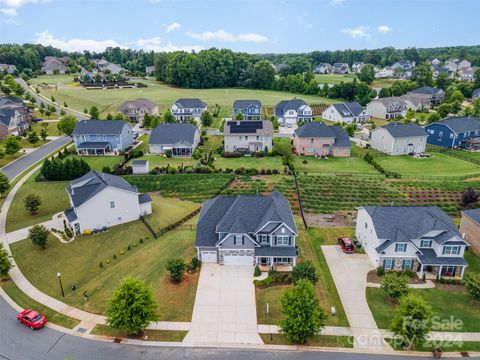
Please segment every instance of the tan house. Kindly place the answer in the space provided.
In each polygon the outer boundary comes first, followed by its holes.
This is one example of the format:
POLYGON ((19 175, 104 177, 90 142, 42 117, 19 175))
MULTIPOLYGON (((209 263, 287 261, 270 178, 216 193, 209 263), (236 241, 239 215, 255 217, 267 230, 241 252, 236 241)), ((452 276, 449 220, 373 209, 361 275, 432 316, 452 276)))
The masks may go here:
POLYGON ((296 153, 302 155, 323 156, 350 157, 351 145, 348 135, 341 126, 328 126, 321 122, 311 122, 313 123, 308 123, 296 129, 294 136, 293 143, 296 153))
POLYGON ((480 209, 473 209, 471 210, 466 210, 462 211, 462 217, 460 226, 459 230, 465 240, 469 242, 474 253, 480 256, 480 209))
POLYGON ((271 152, 272 148, 273 127, 271 121, 266 121, 244 120, 242 121, 227 121, 224 127, 224 152, 250 152, 254 153, 267 150, 271 152))
POLYGON ((150 100, 143 98, 138 99, 129 101, 126 101, 119 106, 116 110, 122 113, 129 118, 130 121, 137 122, 143 122, 144 117, 147 113, 151 115, 159 115, 158 109, 158 105, 150 100))

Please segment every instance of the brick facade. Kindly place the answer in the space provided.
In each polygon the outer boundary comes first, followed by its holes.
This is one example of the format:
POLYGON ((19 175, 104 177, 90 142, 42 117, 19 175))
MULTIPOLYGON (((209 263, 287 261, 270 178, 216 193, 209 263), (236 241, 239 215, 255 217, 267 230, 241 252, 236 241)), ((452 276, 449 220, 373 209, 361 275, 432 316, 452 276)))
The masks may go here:
POLYGON ((461 224, 459 229, 460 233, 465 234, 465 238, 470 244, 473 251, 476 255, 480 256, 480 224, 478 224, 468 217, 462 214, 461 224))

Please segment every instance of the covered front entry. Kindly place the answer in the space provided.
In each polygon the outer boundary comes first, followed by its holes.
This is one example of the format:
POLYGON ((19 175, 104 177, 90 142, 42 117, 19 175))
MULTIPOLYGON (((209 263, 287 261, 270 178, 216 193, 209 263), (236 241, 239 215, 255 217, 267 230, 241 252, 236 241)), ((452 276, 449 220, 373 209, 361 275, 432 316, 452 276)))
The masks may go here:
POLYGON ((446 277, 457 278, 462 279, 464 275, 465 270, 467 266, 466 264, 455 265, 451 265, 425 264, 420 263, 417 270, 417 274, 421 279, 424 275, 428 279, 435 279, 439 277, 446 277))
POLYGON ((244 255, 240 254, 238 255, 227 255, 223 257, 223 264, 226 265, 246 265, 251 266, 254 264, 254 260, 252 255, 244 255))

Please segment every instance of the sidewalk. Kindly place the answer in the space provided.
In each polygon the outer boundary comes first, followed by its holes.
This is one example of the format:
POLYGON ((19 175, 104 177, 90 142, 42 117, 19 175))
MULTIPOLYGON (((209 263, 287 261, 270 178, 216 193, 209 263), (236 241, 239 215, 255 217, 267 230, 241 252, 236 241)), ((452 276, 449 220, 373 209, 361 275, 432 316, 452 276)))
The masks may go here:
MULTIPOLYGON (((428 289, 435 288, 435 284, 430 280, 426 280, 425 283, 421 284, 408 284, 408 287, 414 289, 428 289)), ((367 282, 366 285, 368 287, 377 288, 381 288, 381 284, 379 283, 375 283, 367 282)))
MULTIPOLYGON (((34 226, 34 225, 28 227, 13 231, 5 234, 6 240, 9 244, 11 244, 28 238, 28 233, 30 228, 34 226)), ((63 230, 63 222, 61 217, 56 217, 60 214, 56 214, 53 219, 36 225, 42 225, 49 229, 55 228, 59 230, 63 230)))

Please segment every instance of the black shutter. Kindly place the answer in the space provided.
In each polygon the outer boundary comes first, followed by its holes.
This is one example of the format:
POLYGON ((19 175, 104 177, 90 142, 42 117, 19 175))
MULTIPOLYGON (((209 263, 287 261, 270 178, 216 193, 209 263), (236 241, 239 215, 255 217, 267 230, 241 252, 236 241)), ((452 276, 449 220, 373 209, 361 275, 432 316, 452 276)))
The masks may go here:
POLYGON ((277 238, 278 237, 274 236, 274 244, 276 247, 277 243, 277 238))
POLYGON ((245 238, 242 234, 242 245, 245 245, 245 238))

